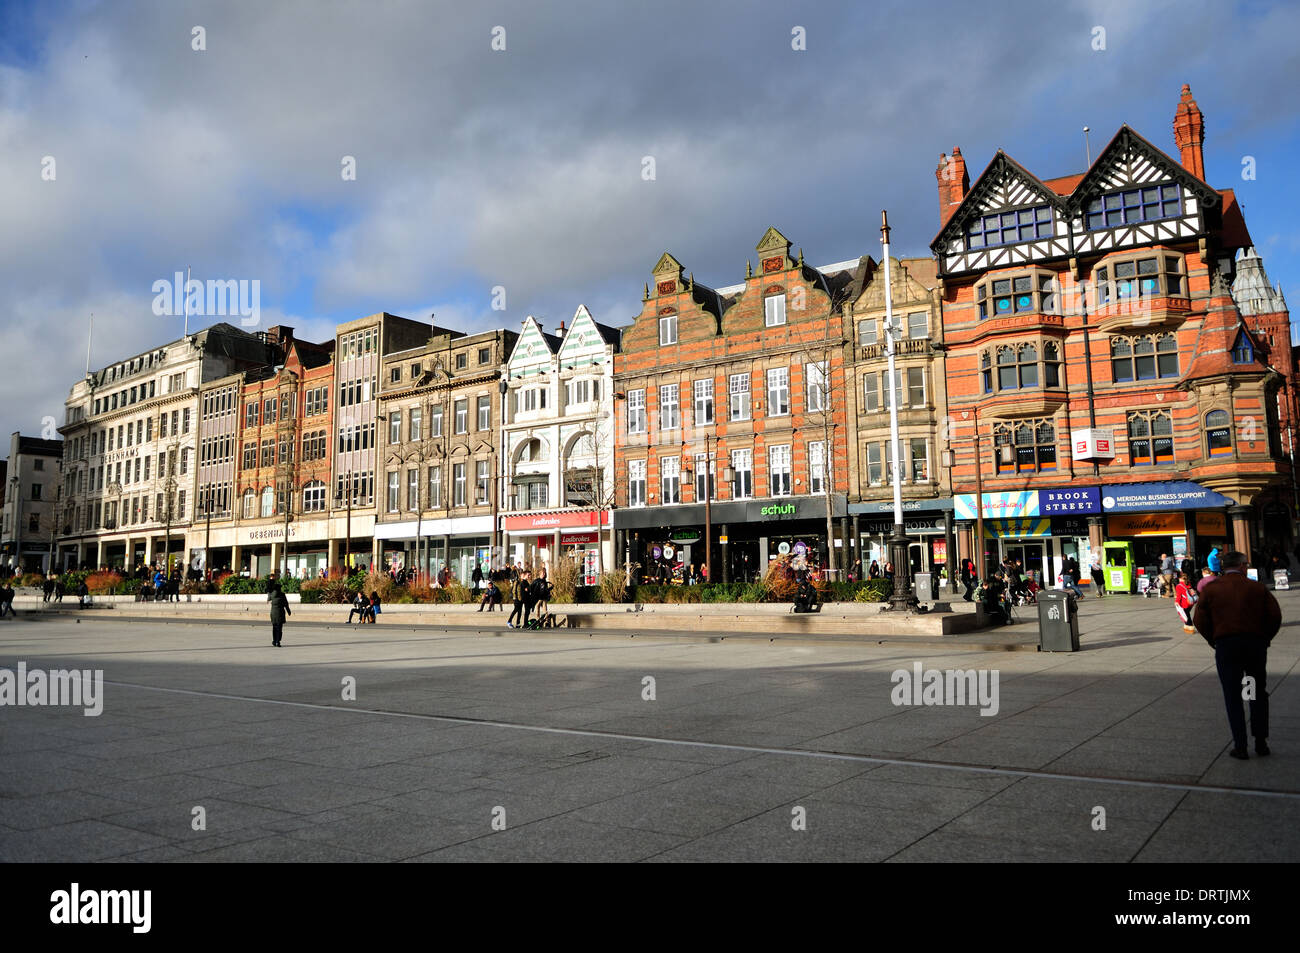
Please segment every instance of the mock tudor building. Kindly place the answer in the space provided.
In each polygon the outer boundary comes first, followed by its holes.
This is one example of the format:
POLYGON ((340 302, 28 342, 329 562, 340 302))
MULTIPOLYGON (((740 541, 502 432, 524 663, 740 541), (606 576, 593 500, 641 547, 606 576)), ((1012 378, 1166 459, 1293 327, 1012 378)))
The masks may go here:
POLYGON ((409 568, 433 575, 445 566, 463 584, 469 585, 476 564, 486 571, 494 564, 492 549, 501 545, 496 532, 500 503, 501 370, 518 335, 513 331, 493 330, 470 334, 425 326, 423 336, 406 348, 385 349, 379 369, 378 450, 375 457, 379 492, 374 557, 384 569, 409 568))
POLYGON ((713 564, 708 578, 722 581, 758 578, 777 555, 789 554, 798 566, 827 565, 833 551, 838 568, 852 552, 843 481, 850 437, 845 389, 845 303, 864 265, 856 259, 818 270, 791 256, 791 242, 771 227, 758 244, 759 270, 747 262, 744 283, 715 290, 697 282, 666 252, 653 270, 654 287, 646 286, 641 314, 622 333, 620 352, 615 357, 617 550, 650 577, 679 562, 702 568, 711 544, 713 564))
POLYGON ((505 509, 501 519, 507 559, 511 564, 550 563, 558 553, 578 560, 584 584, 595 584, 601 572, 618 565, 613 546, 612 504, 614 497, 614 357, 618 349, 619 330, 596 322, 585 306, 579 306, 568 326, 561 322, 558 336, 545 334, 536 317, 526 318, 505 370, 507 384, 504 444, 505 509))
POLYGON ((1290 528, 1290 464, 1277 434, 1291 431, 1293 412, 1289 317, 1279 296, 1252 294, 1244 281, 1239 294, 1257 303, 1241 308, 1232 296, 1237 256, 1252 245, 1235 194, 1207 184, 1202 151, 1204 120, 1186 85, 1173 120, 1177 160, 1124 125, 1084 173, 1042 180, 1000 150, 972 186, 959 149, 939 163, 941 230, 933 242, 943 306, 954 491, 963 554, 983 549, 989 559, 1011 555, 1054 581, 1066 557, 1077 556, 1081 565, 1108 540, 1130 544, 1123 558, 1141 569, 1164 552, 1189 554, 1202 562, 1213 544, 1250 552, 1263 543, 1258 506, 1267 504, 1290 528), (983 546, 973 536, 979 507, 986 523, 983 546))

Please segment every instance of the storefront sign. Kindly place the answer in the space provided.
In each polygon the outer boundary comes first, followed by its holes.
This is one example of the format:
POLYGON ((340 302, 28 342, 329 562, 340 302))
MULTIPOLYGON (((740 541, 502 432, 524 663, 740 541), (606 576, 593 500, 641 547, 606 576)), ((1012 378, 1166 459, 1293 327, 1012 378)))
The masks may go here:
POLYGON ((561 545, 575 545, 593 543, 599 542, 599 534, 593 530, 592 532, 572 533, 563 533, 561 536, 561 545))
MULTIPOLYGON (((502 519, 503 528, 508 531, 518 531, 541 530, 597 526, 597 511, 578 511, 573 512, 508 516, 502 519)), ((604 512, 601 525, 609 525, 611 521, 609 512, 604 512)))
MULTIPOLYGON (((1040 515, 1039 504, 1039 491, 1033 490, 983 493, 983 518, 1011 518, 1036 517, 1040 515)), ((954 511, 957 519, 976 519, 974 494, 961 494, 954 497, 954 511)))
POLYGON ((1049 515, 1071 513, 1100 513, 1102 509, 1101 504, 1101 493, 1099 487, 1080 487, 1076 488, 1044 490, 1039 490, 1039 515, 1049 515))
POLYGON ((1052 521, 1048 518, 1027 518, 1025 519, 998 519, 985 521, 985 536, 989 538, 998 537, 1009 538, 1046 537, 1052 535, 1052 521))
MULTIPOLYGON (((921 535, 943 534, 943 517, 911 518, 905 518, 904 525, 906 533, 921 535)), ((895 524, 890 520, 873 520, 868 522, 860 522, 859 529, 861 534, 871 536, 892 536, 895 524)))
POLYGON ((1142 511, 1174 509, 1195 509, 1234 506, 1235 501, 1193 482, 1187 481, 1169 481, 1165 482, 1107 486, 1102 488, 1102 507, 1107 512, 1142 511))
POLYGON ((932 554, 934 563, 942 563, 946 564, 947 559, 946 546, 946 539, 940 538, 932 542, 932 554))
POLYGON ((1198 536, 1217 537, 1227 537, 1227 523, 1226 514, 1219 512, 1196 512, 1195 517, 1195 530, 1198 536))
POLYGON ((763 506, 760 510, 760 516, 765 517, 794 516, 796 512, 796 506, 793 502, 783 504, 772 504, 763 506))
POLYGON ((1107 531, 1109 537, 1167 536, 1184 535, 1186 529, 1184 515, 1180 513, 1152 513, 1148 514, 1135 514, 1109 517, 1107 531))
MULTIPOLYGON (((934 498, 930 499, 903 499, 902 508, 905 513, 933 511, 952 511, 954 507, 954 501, 950 498, 934 498)), ((893 500, 882 500, 848 504, 848 514, 885 513, 892 513, 894 509, 893 500)))
POLYGON ((1178 557, 1186 557, 1187 553, 1186 536, 1175 536, 1172 540, 1172 546, 1171 555, 1178 557))
POLYGON ((692 528, 673 528, 670 533, 670 539, 675 543, 690 543, 699 541, 703 535, 701 530, 692 528))
POLYGON ((1115 456, 1113 434, 1113 428, 1091 428, 1071 431, 1071 443, 1073 451, 1073 459, 1078 461, 1109 460, 1115 456))
POLYGON ((1051 522, 1051 535, 1055 537, 1088 537, 1088 528, 1086 518, 1080 517, 1052 517, 1051 522))
MULTIPOLYGON (((284 526, 280 526, 251 530, 245 535, 249 542, 284 540, 284 526)), ((289 534, 291 539, 298 537, 298 528, 290 523, 289 534)))

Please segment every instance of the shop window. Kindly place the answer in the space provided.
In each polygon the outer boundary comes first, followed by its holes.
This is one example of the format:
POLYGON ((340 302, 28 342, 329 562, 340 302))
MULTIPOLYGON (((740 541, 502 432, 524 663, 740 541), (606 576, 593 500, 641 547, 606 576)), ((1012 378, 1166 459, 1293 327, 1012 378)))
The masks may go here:
POLYGON ((1204 415, 1207 455, 1211 457, 1229 455, 1233 452, 1231 440, 1231 419, 1227 411, 1221 410, 1213 410, 1204 415))
POLYGON ((1032 419, 1022 421, 1002 423, 994 426, 994 443, 995 471, 1000 474, 1032 472, 1054 472, 1057 468, 1057 452, 1054 423, 1049 419, 1032 419))
POLYGON ((1128 429, 1130 466, 1143 466, 1172 463, 1174 459, 1172 421, 1168 411, 1137 411, 1128 414, 1128 429))

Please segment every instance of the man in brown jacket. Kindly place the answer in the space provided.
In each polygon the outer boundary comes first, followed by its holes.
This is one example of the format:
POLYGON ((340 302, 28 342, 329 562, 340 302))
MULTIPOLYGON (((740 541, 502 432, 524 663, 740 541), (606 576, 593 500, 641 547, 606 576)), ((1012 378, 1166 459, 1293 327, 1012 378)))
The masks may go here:
POLYGON ((1233 738, 1232 758, 1248 759, 1243 697, 1249 699, 1251 727, 1258 756, 1268 755, 1268 695, 1266 689, 1266 660, 1268 647, 1282 624, 1278 602, 1263 584, 1249 579, 1245 574, 1247 560, 1244 553, 1232 552, 1223 556, 1223 575, 1202 590, 1194 615, 1194 626, 1213 647, 1233 738), (1243 692, 1244 675, 1253 679, 1253 693, 1243 692))

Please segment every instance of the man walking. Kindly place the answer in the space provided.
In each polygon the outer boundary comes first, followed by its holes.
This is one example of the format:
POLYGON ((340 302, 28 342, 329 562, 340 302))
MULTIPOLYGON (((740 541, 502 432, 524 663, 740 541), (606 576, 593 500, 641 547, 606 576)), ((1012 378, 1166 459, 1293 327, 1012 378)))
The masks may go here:
POLYGON ((268 601, 270 605, 270 618, 272 629, 273 647, 280 647, 283 627, 287 616, 291 614, 287 599, 278 582, 273 580, 268 587, 268 601))
POLYGON ((975 578, 975 566, 972 560, 968 557, 961 559, 960 578, 965 590, 962 598, 966 601, 973 601, 972 594, 974 588, 975 578))
POLYGON ((1105 594, 1105 583, 1100 553, 1093 551, 1090 555, 1090 572, 1095 588, 1095 593, 1098 598, 1103 598, 1105 594))
POLYGON ((514 628, 517 620, 521 626, 527 621, 525 610, 525 603, 529 597, 530 582, 528 571, 521 569, 511 585, 511 592, 513 603, 513 610, 507 621, 508 628, 514 628))
POLYGON ((1280 606, 1264 584, 1249 579, 1245 574, 1247 559, 1243 552, 1229 552, 1222 557, 1223 574, 1203 590, 1195 609, 1194 626, 1215 650, 1216 663, 1233 738, 1232 758, 1248 760, 1246 726, 1242 700, 1249 700, 1251 727, 1257 755, 1268 755, 1268 694, 1266 688, 1267 648, 1281 626, 1280 606), (1244 676, 1248 676, 1247 688, 1243 688, 1244 676))
POLYGON ((1084 594, 1078 586, 1079 568, 1077 560, 1072 556, 1067 556, 1064 561, 1062 574, 1063 578, 1063 587, 1067 590, 1072 590, 1078 599, 1084 598, 1084 594))

